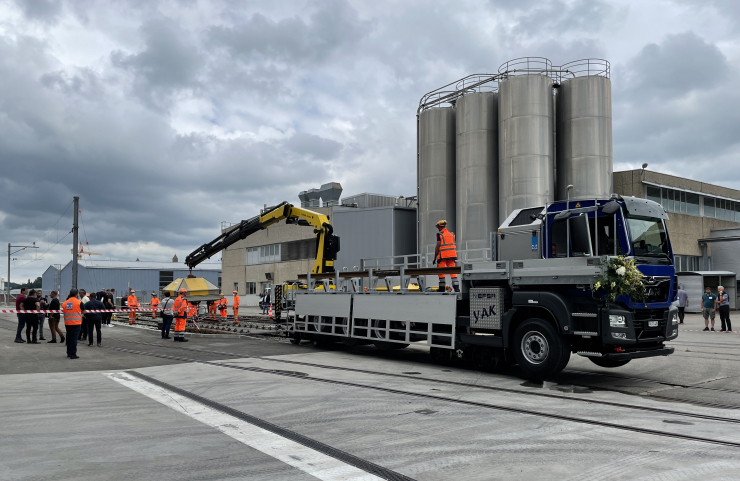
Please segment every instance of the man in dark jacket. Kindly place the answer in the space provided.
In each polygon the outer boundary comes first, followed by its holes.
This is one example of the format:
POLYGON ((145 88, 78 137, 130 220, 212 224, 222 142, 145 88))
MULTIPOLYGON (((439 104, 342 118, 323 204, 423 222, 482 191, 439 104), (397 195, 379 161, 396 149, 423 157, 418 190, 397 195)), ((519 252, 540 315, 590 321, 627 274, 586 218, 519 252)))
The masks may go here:
MULTIPOLYGON (((26 342, 22 339, 22 332, 25 326, 25 321, 26 317, 25 314, 17 313, 18 322, 17 333, 15 341, 17 343, 22 343, 26 342)), ((22 310, 23 302, 26 297, 26 293, 27 289, 23 286, 20 293, 16 298, 16 310, 22 310)))
POLYGON ((88 346, 93 346, 93 332, 95 328, 97 331, 97 346, 101 348, 102 336, 101 331, 102 315, 104 314, 97 312, 91 312, 105 309, 104 305, 101 301, 97 300, 97 293, 90 293, 88 296, 90 300, 85 305, 86 312, 84 315, 87 322, 88 336, 89 342, 88 346))

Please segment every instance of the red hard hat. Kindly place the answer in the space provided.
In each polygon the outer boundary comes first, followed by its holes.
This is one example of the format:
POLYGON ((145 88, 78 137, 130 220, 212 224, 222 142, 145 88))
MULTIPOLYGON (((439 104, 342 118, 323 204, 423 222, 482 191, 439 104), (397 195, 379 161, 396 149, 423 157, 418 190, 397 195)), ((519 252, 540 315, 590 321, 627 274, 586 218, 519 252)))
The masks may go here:
POLYGON ((181 293, 185 293, 188 291, 184 288, 182 288, 178 291, 181 293))

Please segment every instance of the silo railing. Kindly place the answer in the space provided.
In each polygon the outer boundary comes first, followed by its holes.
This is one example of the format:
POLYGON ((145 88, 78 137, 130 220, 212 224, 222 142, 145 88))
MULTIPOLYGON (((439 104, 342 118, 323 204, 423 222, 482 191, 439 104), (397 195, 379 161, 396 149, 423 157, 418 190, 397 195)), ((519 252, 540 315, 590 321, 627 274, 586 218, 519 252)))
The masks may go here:
POLYGON ((610 78, 610 64, 606 59, 590 58, 588 59, 582 59, 567 63, 555 68, 559 74, 556 80, 560 82, 565 79, 586 76, 598 76, 610 78))
POLYGON ((522 58, 513 59, 506 62, 501 65, 498 70, 500 76, 521 75, 543 75, 552 76, 554 72, 552 63, 549 59, 542 57, 520 57, 522 58))

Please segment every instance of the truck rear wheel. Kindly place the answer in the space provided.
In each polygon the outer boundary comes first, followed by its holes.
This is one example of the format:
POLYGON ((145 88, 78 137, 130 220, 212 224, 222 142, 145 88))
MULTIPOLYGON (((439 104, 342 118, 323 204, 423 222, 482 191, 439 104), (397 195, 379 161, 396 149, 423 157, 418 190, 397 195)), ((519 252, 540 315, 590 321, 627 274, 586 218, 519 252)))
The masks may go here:
POLYGON ((606 368, 614 368, 623 366, 630 362, 630 359, 622 360, 618 360, 603 358, 589 357, 589 360, 598 366, 606 368))
POLYGON ((445 365, 450 364, 452 360, 452 356, 453 352, 451 349, 445 349, 437 347, 430 347, 430 354, 432 359, 436 364, 445 365))
POLYGON ((477 370, 488 372, 491 372, 495 370, 498 364, 499 358, 498 353, 493 347, 477 345, 474 349, 471 358, 472 363, 477 370))
POLYGON ((552 325, 543 319, 533 318, 522 322, 517 328, 514 334, 513 349, 515 358, 519 366, 528 377, 543 378, 558 373, 564 369, 570 357, 570 349, 552 325))

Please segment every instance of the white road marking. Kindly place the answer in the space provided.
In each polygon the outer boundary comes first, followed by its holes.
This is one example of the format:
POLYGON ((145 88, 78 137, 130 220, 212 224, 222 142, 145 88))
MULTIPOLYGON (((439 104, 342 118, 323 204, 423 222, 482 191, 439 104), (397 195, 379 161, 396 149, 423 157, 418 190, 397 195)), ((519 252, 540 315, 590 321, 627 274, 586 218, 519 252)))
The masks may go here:
POLYGON ((271 432, 229 415, 151 383, 127 373, 105 373, 109 378, 125 386, 196 420, 217 429, 227 435, 255 449, 303 471, 312 476, 325 481, 374 481, 383 479, 367 472, 271 432))

